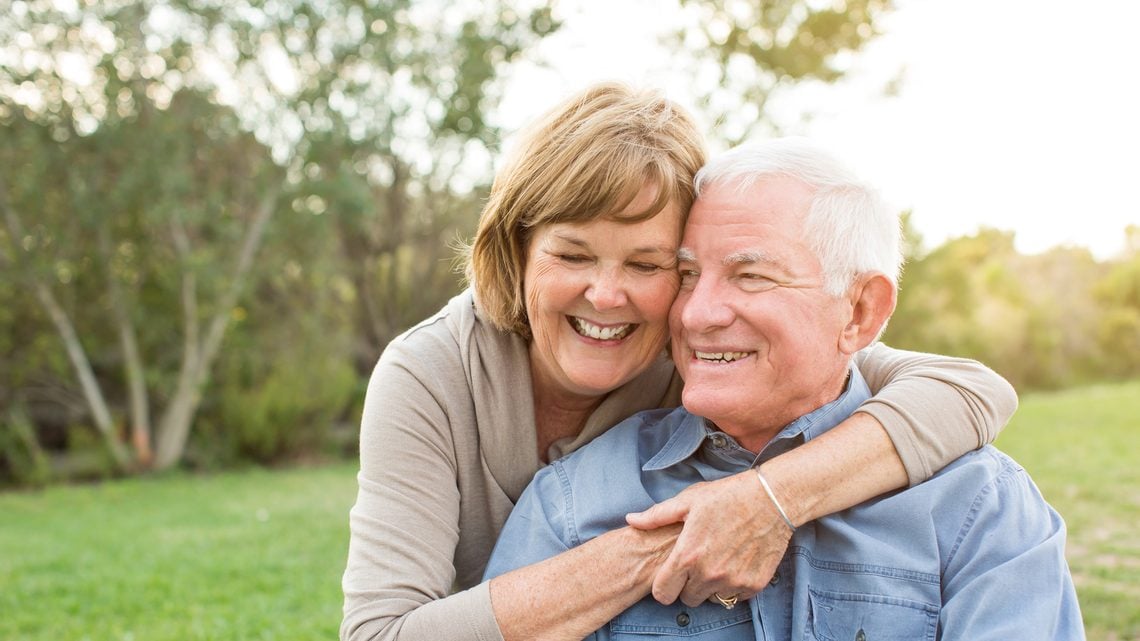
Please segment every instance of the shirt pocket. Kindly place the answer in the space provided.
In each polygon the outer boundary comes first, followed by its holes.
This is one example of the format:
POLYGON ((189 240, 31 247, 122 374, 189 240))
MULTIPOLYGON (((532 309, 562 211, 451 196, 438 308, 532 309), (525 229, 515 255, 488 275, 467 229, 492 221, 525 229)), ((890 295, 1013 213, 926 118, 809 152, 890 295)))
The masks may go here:
POLYGON ((609 637, 615 641, 625 640, 647 641, 654 639, 692 638, 702 641, 723 641, 752 639, 751 612, 748 602, 743 601, 730 611, 717 604, 706 603, 692 609, 679 601, 669 606, 661 605, 651 597, 647 597, 614 618, 608 625, 609 637))
POLYGON ((805 638, 810 640, 831 641, 933 641, 936 635, 938 619, 938 608, 929 604, 905 599, 873 594, 836 592, 813 589, 809 590, 810 610, 805 638))

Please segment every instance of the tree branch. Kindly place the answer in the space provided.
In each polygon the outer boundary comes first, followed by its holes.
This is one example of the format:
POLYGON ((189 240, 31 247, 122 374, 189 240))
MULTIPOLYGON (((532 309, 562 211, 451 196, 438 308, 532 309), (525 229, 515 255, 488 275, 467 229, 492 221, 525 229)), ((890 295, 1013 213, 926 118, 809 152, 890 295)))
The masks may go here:
MULTIPOLYGON (((69 317, 59 304, 50 288, 30 271, 26 271, 25 276, 63 341, 66 352, 79 380, 81 388, 95 424, 116 464, 121 469, 128 467, 130 460, 129 454, 119 439, 106 401, 81 342, 69 317)), ((17 215, 7 199, 7 185, 0 177, 0 206, 15 247, 17 258, 22 250, 20 246, 24 231, 17 215)))

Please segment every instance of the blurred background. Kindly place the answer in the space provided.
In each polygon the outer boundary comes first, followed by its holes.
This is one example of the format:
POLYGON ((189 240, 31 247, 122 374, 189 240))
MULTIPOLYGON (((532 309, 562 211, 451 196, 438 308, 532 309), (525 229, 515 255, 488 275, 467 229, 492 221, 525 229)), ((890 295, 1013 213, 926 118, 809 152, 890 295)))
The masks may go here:
MULTIPOLYGON (((1140 120, 1138 4, 1125 0, 1091 0, 1082 4, 1023 0, 615 0, 605 3, 583 0, 0 0, 0 487, 14 489, 178 470, 219 472, 256 466, 352 465, 365 382, 386 342, 461 290, 454 247, 470 237, 496 166, 515 130, 566 95, 595 80, 616 79, 658 87, 699 116, 714 152, 751 137, 804 133, 831 147, 883 190, 905 218, 908 260, 900 303, 884 340, 897 347, 977 358, 1006 376, 1031 405, 1075 398, 1064 416, 1088 417, 1093 406, 1117 408, 1111 453, 1135 462, 1140 371, 1140 120)), ((1140 543, 1102 525, 1090 535, 1112 576, 1097 584, 1122 604, 1097 627, 1111 638, 1140 639, 1140 574, 1140 543)), ((1114 479, 1112 501, 1140 514, 1140 484, 1131 470, 1114 479)), ((1055 460, 1056 494, 1081 502, 1064 460, 1055 460)), ((1061 430, 1046 446, 1053 454, 1093 435, 1061 430)))

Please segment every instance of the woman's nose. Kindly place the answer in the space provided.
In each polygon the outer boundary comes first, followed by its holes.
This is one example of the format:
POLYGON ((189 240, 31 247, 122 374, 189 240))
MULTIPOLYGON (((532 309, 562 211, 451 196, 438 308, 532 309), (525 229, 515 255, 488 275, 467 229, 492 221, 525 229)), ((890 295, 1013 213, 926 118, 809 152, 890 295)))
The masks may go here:
POLYGON ((625 281, 619 270, 611 269, 599 270, 588 287, 585 295, 587 300, 598 310, 618 308, 628 303, 625 281))

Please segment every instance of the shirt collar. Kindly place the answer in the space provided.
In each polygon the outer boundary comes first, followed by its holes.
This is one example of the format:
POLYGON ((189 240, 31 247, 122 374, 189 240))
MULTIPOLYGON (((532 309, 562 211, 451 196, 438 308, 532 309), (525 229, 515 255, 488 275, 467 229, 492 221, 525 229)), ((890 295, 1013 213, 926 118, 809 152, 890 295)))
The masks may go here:
MULTIPOLYGON (((834 427, 850 416, 862 403, 871 397, 867 384, 857 368, 851 363, 845 388, 838 398, 797 419, 783 428, 765 447, 764 452, 790 439, 807 441, 817 437, 834 427)), ((736 443, 731 437, 712 428, 706 419, 681 410, 673 432, 659 451, 644 464, 642 470, 649 471, 665 469, 678 464, 694 455, 703 444, 716 433, 736 443)))

